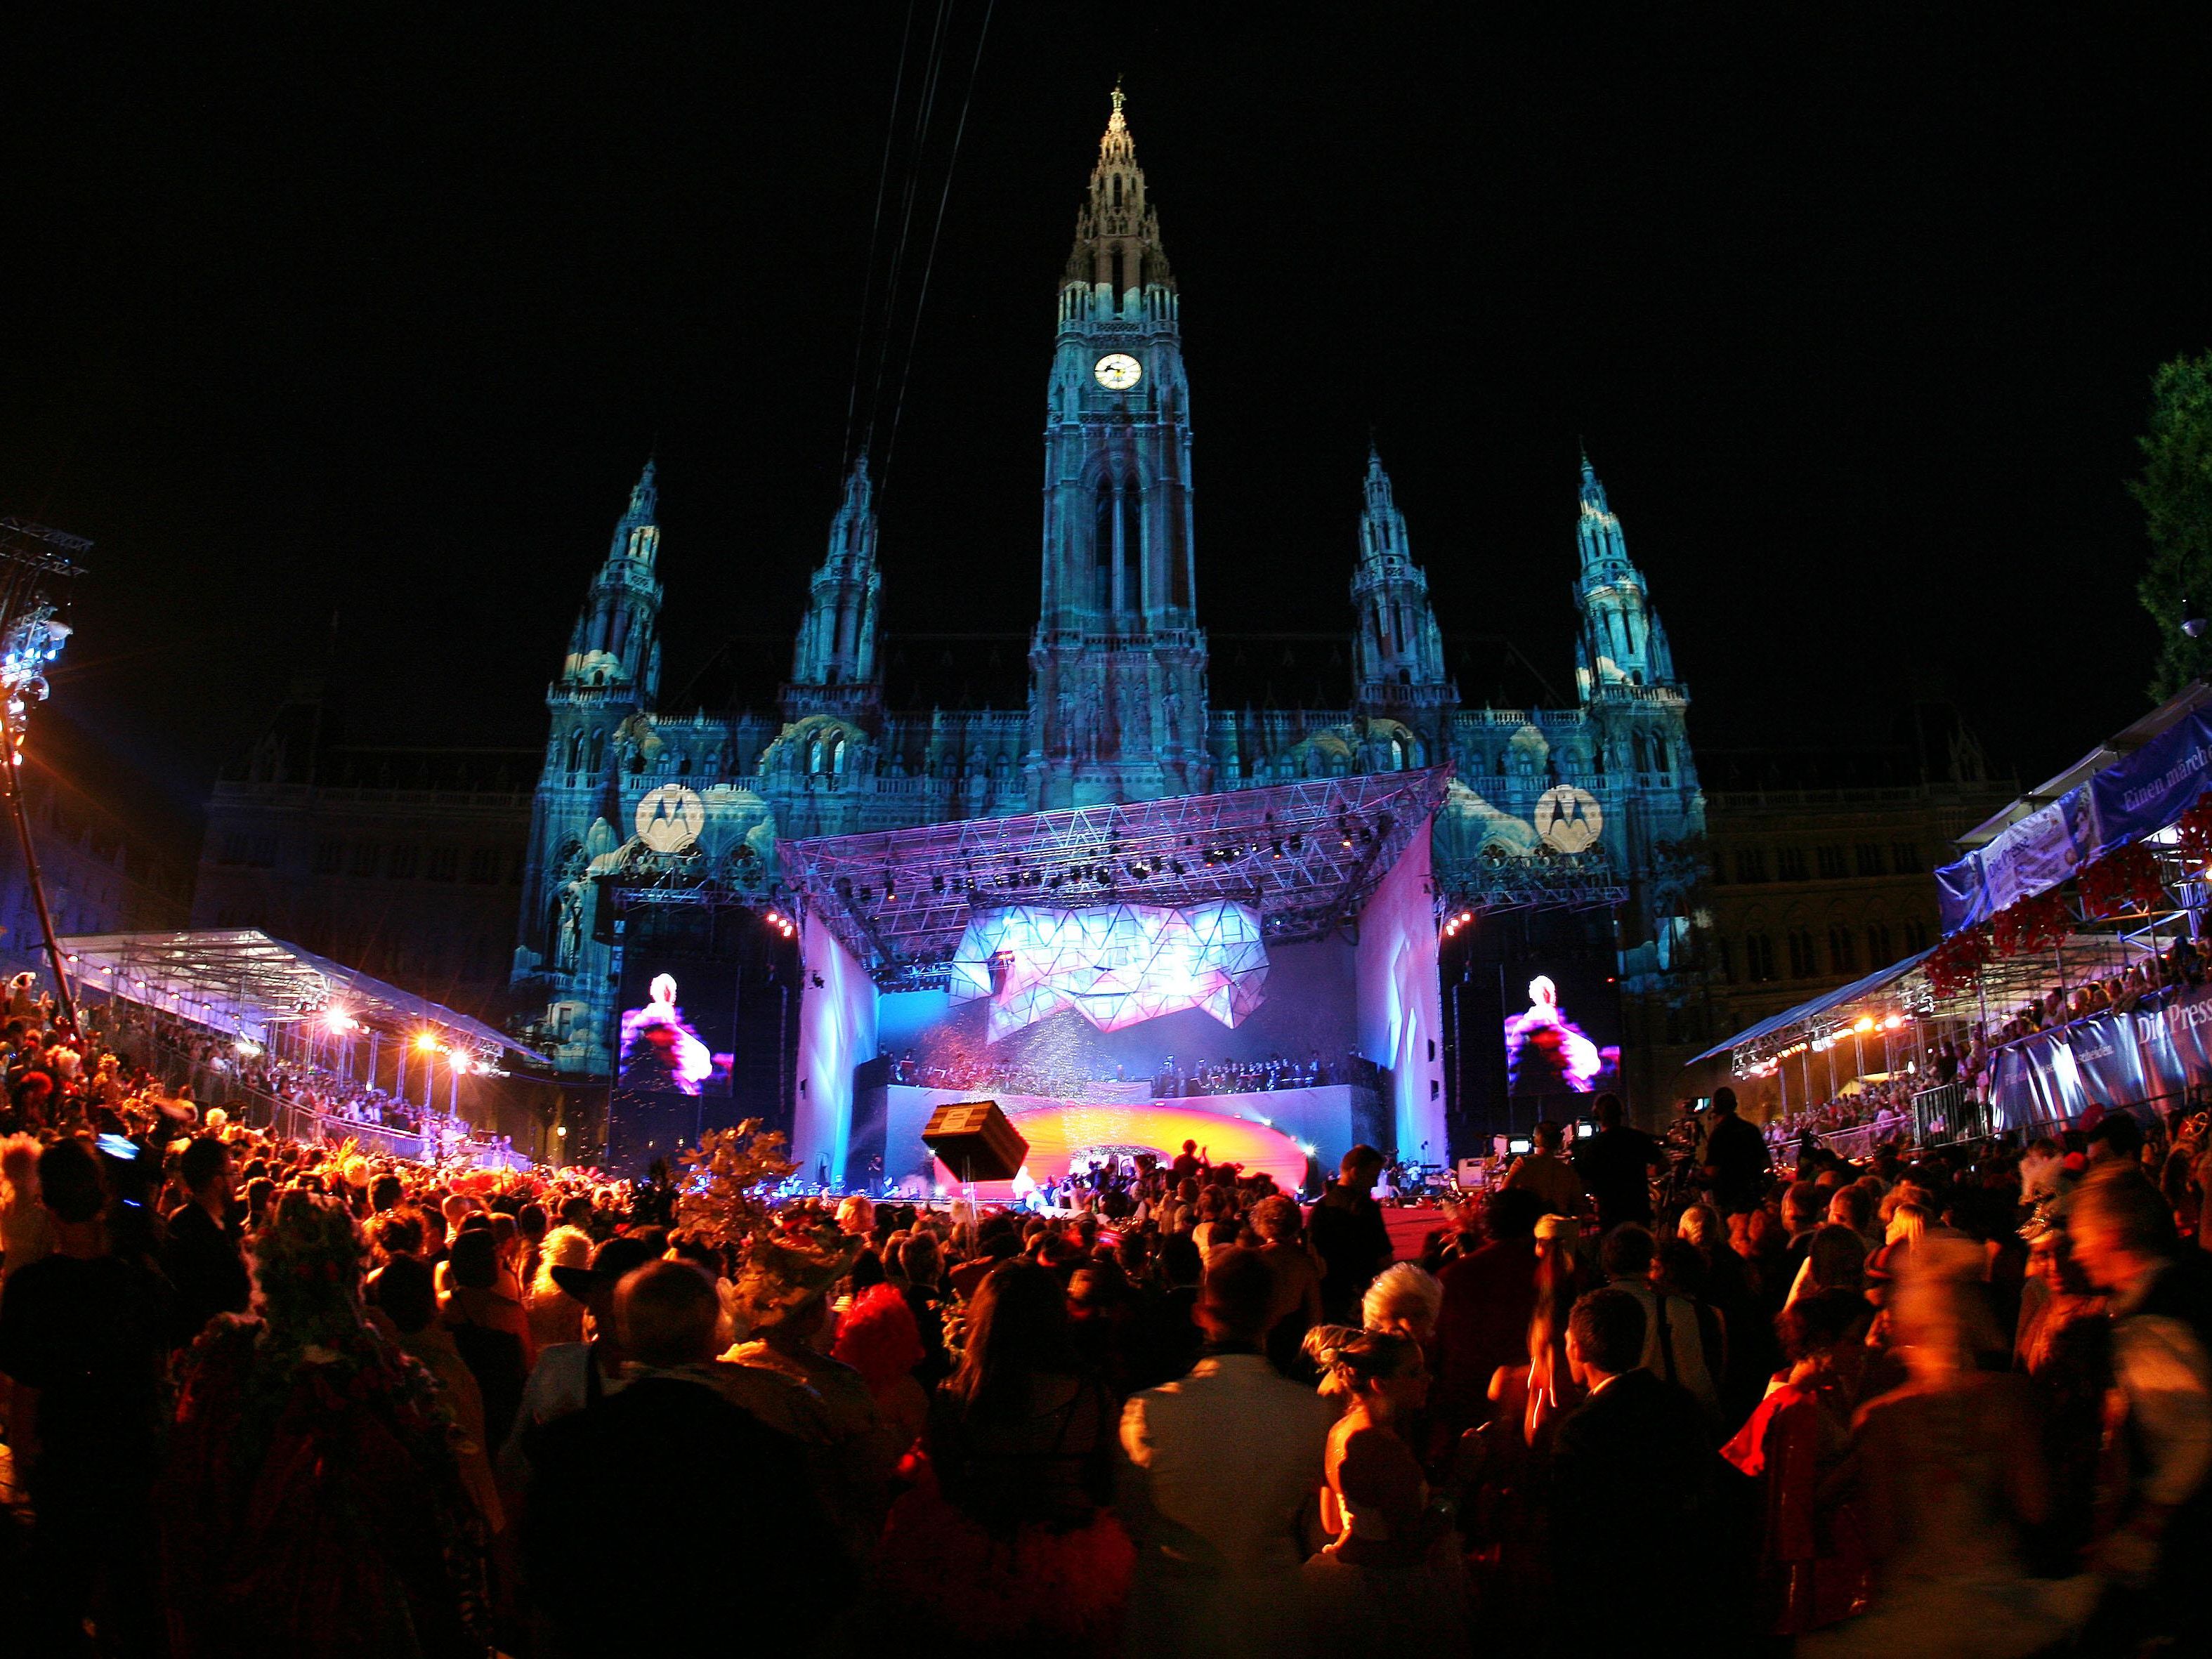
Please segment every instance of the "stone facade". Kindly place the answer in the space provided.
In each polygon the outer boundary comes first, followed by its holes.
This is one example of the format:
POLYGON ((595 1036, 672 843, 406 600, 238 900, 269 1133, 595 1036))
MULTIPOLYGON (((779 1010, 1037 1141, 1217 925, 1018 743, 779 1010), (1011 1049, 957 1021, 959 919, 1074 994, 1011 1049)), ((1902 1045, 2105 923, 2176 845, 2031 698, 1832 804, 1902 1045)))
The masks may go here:
POLYGON ((1434 845, 1443 898, 1473 903, 1609 891, 1620 906, 1623 988, 1632 997, 1671 996, 1692 977, 1689 898, 1702 872, 1703 804, 1684 725, 1688 698, 1602 485, 1586 459, 1581 478, 1577 704, 1559 709, 1463 707, 1407 529, 1379 456, 1370 455, 1352 578, 1352 684, 1340 710, 1210 708, 1206 636, 1198 623, 1191 396, 1181 347, 1179 295, 1118 91, 1060 288, 1046 400, 1041 598, 1025 708, 896 712, 884 708, 878 659, 878 529, 865 458, 851 471, 799 625, 791 676, 775 715, 665 713, 658 707, 659 527, 652 466, 633 492, 548 696, 550 731, 531 828, 514 977, 524 1002, 546 1009, 534 1033, 572 1073, 605 1074, 616 1026, 620 947, 606 912, 610 885, 687 881, 774 902, 778 841, 1452 763, 1456 771, 1434 845))

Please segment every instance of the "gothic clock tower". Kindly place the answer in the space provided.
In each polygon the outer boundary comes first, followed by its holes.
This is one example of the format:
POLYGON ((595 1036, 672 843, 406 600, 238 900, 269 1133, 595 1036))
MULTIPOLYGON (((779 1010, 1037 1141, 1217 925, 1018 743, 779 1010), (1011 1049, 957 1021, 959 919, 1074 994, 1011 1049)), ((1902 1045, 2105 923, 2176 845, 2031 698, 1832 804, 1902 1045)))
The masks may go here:
POLYGON ((1032 805, 1049 808, 1205 793, 1212 786, 1212 764, 1206 743, 1206 643, 1195 621, 1188 389, 1180 347, 1179 301, 1117 88, 1061 286, 1046 420, 1042 612, 1032 644, 1028 773, 1032 805))

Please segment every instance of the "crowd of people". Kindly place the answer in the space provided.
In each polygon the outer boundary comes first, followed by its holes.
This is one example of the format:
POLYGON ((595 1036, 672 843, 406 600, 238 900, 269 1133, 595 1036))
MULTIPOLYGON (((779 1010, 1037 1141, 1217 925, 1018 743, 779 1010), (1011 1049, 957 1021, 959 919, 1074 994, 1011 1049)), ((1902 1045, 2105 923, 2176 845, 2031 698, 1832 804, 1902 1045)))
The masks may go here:
POLYGON ((1848 1094, 1840 1094, 1810 1106, 1800 1107, 1769 1118, 1762 1131, 1771 1149, 1797 1148, 1808 1136, 1820 1138, 1855 1128, 1869 1129, 1876 1142, 1913 1133, 1913 1095, 1929 1085, 1930 1080, 1907 1075, 1865 1083, 1848 1094))
POLYGON ((2132 1012, 2178 989, 2202 986, 2207 969, 2202 951, 2185 937, 2163 949, 2109 974, 2065 988, 2053 988, 1974 1034, 1974 1048, 1983 1050, 2108 1012, 2132 1012))
POLYGON ((195 1081, 178 1085, 188 1102, 195 1091, 209 1087, 246 1107, 289 1105, 343 1123, 396 1131, 448 1148, 483 1136, 462 1115, 378 1086, 371 1081, 349 1077, 310 1059, 280 1058, 253 1043, 223 1036, 150 1007, 114 1000, 88 1018, 112 1044, 182 1061, 195 1081))
POLYGON ((928 1087, 999 1091, 1013 1094, 1051 1097, 1080 1096, 1085 1085, 1148 1082, 1152 1098, 1167 1098, 1270 1091, 1337 1084, 1374 1083, 1377 1067, 1354 1054, 1327 1059, 1316 1049, 1302 1060, 1278 1054, 1263 1058, 1206 1060, 1187 1065, 1166 1055, 1148 1079, 1130 1079, 1122 1065, 1056 1054, 1047 1056, 933 1052, 925 1056, 909 1049, 890 1058, 891 1082, 928 1087))
POLYGON ((702 1206, 727 1147, 683 1180, 597 1185, 579 1172, 475 1172, 281 1140, 214 1109, 193 1123, 88 1086, 83 1042, 18 1015, 4 1029, 14 1138, 0 1149, 0 1355, 8 1446, 32 1521, 0 1532, 0 1600, 25 1653, 592 1656, 714 1645, 771 1652, 1251 1656, 1622 1651, 1681 1640, 1713 1652, 2013 1654, 2192 1650, 2207 1619, 2191 1578, 2212 1529, 2212 1275, 2201 1245, 2212 1162, 2205 1126, 2110 1115, 2070 1143, 1880 1149, 1861 1165, 1818 1152, 1778 1182, 1763 1135, 1717 1096, 1686 1196, 1654 1181, 1671 1160, 1607 1095, 1572 1153, 1548 1124, 1495 1188, 1452 1211, 1404 1261, 1373 1195, 1382 1155, 1355 1146, 1311 1207, 1192 1149, 1141 1166, 1120 1200, 1066 1216, 726 1194, 702 1206))

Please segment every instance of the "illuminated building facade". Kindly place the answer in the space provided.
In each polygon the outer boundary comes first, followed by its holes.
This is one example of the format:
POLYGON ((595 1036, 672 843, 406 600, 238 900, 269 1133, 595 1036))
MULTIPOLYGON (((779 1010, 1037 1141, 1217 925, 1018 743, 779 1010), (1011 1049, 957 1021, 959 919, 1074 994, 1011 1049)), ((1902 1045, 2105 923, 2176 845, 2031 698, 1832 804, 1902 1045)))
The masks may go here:
POLYGON ((1117 91, 1059 289, 1046 397, 1041 611, 1029 646, 1026 707, 904 714, 884 708, 878 646, 879 531, 865 459, 850 474, 799 623, 790 675, 774 714, 676 713, 658 707, 659 528, 652 467, 632 493, 548 698, 551 724, 530 834, 514 980, 524 1003, 545 1008, 532 1035, 574 1074, 608 1073, 619 1018, 626 899, 705 890, 768 906, 782 890, 779 842, 1453 764, 1432 846, 1440 897, 1485 908, 1562 906, 1618 915, 1620 984, 1630 1000, 1676 998, 1696 979, 1689 897, 1701 876, 1704 805, 1684 725, 1688 698, 1602 485, 1586 460, 1580 484, 1577 694, 1571 708, 1464 705, 1381 456, 1369 457, 1352 580, 1351 684, 1337 709, 1211 708, 1191 468, 1194 415, 1182 348, 1179 291, 1117 91))

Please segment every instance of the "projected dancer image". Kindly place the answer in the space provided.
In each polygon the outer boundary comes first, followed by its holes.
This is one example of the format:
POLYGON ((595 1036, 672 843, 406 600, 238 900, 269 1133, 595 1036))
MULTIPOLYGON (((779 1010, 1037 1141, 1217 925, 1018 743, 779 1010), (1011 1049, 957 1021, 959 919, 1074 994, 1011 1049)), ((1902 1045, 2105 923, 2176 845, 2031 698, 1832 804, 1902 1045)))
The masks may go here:
POLYGON ((1565 1092, 1589 1093, 1594 1089, 1604 1067, 1604 1058, 1596 1044, 1560 1010, 1554 981, 1540 974, 1528 983, 1528 1009, 1505 1020, 1504 1031, 1510 1093, 1516 1095, 1540 1095, 1565 1092))
POLYGON ((620 1080, 625 1088, 672 1091, 696 1097, 720 1066, 726 1070, 729 1056, 713 1056, 676 1003, 678 986, 672 975, 662 974, 652 980, 646 1006, 624 1012, 621 1019, 620 1080))

